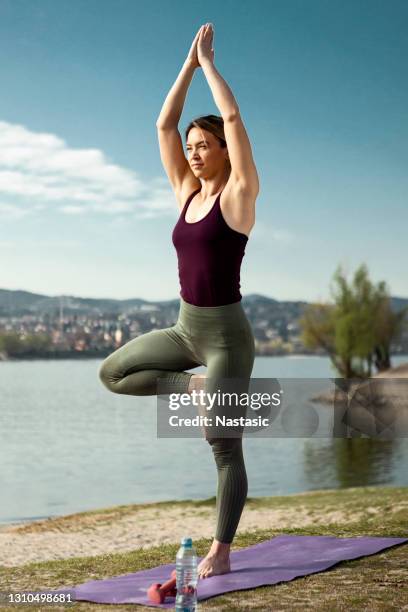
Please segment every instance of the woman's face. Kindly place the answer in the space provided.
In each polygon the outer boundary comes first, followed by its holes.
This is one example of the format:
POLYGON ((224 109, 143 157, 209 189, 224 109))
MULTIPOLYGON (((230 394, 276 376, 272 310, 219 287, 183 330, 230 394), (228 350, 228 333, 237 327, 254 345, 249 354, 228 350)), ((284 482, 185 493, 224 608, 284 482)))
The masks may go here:
POLYGON ((228 152, 226 147, 222 148, 218 140, 212 133, 200 128, 194 127, 189 132, 186 147, 188 162, 195 176, 205 178, 211 177, 225 167, 228 152))

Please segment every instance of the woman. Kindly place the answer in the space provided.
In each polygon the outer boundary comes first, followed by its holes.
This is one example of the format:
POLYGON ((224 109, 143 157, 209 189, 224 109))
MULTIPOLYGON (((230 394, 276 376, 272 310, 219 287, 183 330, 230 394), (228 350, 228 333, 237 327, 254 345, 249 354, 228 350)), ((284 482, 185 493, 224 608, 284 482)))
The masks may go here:
MULTIPOLYGON (((147 333, 137 337, 118 349, 104 360, 99 373, 102 381, 112 392, 135 395, 157 395, 159 378, 172 392, 183 393, 204 389, 208 393, 216 393, 224 379, 235 380, 234 389, 247 390, 254 362, 254 337, 241 303, 240 284, 240 267, 249 235, 255 221, 255 203, 259 190, 258 177, 249 141, 233 94, 214 66, 213 27, 207 23, 199 29, 180 73, 165 101, 157 122, 161 158, 179 205, 180 214, 172 235, 178 258, 180 286, 180 309, 177 323, 172 327, 147 333), (178 126, 188 87, 197 67, 202 68, 222 117, 207 115, 190 123, 186 131, 187 160, 184 154, 178 126), (201 365, 207 366, 206 376, 184 371, 201 365)), ((202 578, 230 571, 230 549, 245 503, 248 487, 242 448, 242 428, 235 437, 221 437, 205 427, 205 436, 213 451, 218 474, 216 535, 208 553, 198 566, 198 576, 202 578)), ((245 409, 237 406, 234 414, 245 417, 245 409)), ((216 405, 214 414, 223 414, 224 407, 216 405)))

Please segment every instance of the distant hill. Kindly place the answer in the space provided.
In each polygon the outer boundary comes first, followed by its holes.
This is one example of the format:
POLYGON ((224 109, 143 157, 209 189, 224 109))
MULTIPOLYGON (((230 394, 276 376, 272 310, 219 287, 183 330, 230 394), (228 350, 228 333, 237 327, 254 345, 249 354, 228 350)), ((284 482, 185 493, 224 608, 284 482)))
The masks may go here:
POLYGON ((394 312, 398 312, 407 307, 408 305, 408 299, 406 298, 395 297, 391 297, 391 307, 394 312))
POLYGON ((82 314, 102 312, 109 313, 122 312, 129 308, 139 307, 144 304, 154 304, 150 301, 137 298, 125 300, 121 300, 106 298, 86 298, 68 295, 50 296, 42 294, 37 294, 21 290, 10 290, 0 289, 0 315, 4 316, 40 313, 52 313, 59 310, 62 305, 66 313, 73 312, 78 314, 82 314))
MULTIPOLYGON (((72 313, 79 314, 96 314, 101 313, 110 314, 121 313, 142 308, 157 307, 161 309, 178 306, 179 301, 178 297, 172 300, 151 301, 140 298, 133 298, 124 300, 107 298, 90 298, 68 295, 48 296, 50 295, 32 293, 28 291, 0 289, 0 316, 20 316, 25 314, 56 313, 62 308, 66 314, 72 313)), ((304 301, 280 301, 262 294, 253 293, 243 296, 242 301, 251 313, 258 314, 274 311, 280 313, 286 319, 299 316, 308 302, 304 301)), ((408 306, 408 298, 392 297, 391 302, 393 311, 399 311, 403 308, 408 306)))
MULTIPOLYGON (((168 306, 173 307, 179 303, 179 299, 154 301, 139 298, 123 299, 125 300, 106 298, 87 298, 69 295, 50 296, 43 294, 37 294, 22 290, 14 290, 0 289, 0 316, 19 316, 23 314, 46 313, 54 313, 63 307, 65 313, 74 312, 78 314, 89 314, 93 312, 115 313, 123 312, 144 306, 157 306, 161 308, 168 306)), ((251 306, 270 306, 281 302, 260 294, 250 294, 243 297, 243 302, 251 306)))

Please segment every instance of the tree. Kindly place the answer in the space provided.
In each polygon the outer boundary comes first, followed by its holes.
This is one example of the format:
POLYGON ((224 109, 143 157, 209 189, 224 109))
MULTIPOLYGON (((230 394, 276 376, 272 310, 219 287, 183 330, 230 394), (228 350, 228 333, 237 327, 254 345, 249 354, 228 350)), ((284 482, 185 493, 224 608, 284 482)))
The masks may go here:
POLYGON ((356 271, 351 285, 348 284, 340 266, 336 269, 333 279, 335 284, 330 289, 335 304, 312 304, 305 311, 300 321, 303 343, 309 348, 325 348, 334 366, 343 378, 364 378, 372 376, 372 361, 379 371, 390 367, 390 343, 401 331, 408 307, 397 313, 392 312, 389 294, 383 281, 375 287, 369 280, 367 266, 363 263, 356 271))

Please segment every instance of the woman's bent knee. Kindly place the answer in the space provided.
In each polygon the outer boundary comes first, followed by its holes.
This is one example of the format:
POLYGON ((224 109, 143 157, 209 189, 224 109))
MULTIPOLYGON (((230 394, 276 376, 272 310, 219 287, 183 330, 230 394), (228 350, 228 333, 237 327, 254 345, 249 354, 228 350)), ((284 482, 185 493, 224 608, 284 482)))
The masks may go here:
POLYGON ((118 390, 116 385, 120 378, 115 370, 112 366, 112 362, 108 356, 102 363, 98 371, 99 378, 106 388, 111 391, 117 392, 118 390))

